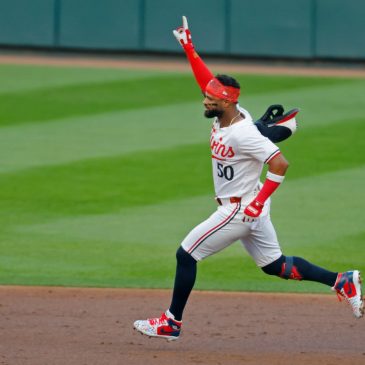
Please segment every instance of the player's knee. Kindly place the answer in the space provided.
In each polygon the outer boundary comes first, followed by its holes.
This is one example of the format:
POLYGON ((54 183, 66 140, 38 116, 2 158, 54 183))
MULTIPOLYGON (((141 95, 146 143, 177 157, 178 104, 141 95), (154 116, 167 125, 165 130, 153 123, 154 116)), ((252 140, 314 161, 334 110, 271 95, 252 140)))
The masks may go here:
POLYGON ((269 275, 274 275, 279 276, 281 271, 282 265, 285 261, 285 256, 283 255, 278 258, 278 259, 267 265, 261 268, 263 272, 269 275))
POLYGON ((177 251, 176 254, 176 258, 178 263, 182 265, 189 266, 194 265, 196 264, 196 260, 180 246, 177 251))
POLYGON ((295 264, 295 257, 291 256, 286 256, 282 255, 280 258, 268 265, 262 268, 264 272, 270 275, 275 275, 287 280, 289 279, 296 280, 302 280, 303 278, 296 265, 295 264))
POLYGON ((289 280, 287 279, 296 280, 302 280, 303 278, 302 274, 299 272, 295 257, 291 256, 286 256, 285 258, 285 262, 283 262, 279 276, 284 279, 289 280))

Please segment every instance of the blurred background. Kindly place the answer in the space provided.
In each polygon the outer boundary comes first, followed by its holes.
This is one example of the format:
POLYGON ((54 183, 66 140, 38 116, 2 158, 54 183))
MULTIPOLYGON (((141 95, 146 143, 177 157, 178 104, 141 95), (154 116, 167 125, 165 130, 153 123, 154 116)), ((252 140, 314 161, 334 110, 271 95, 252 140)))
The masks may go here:
MULTIPOLYGON (((365 2, 361 0, 197 0, 0 0, 0 284, 164 288, 171 288, 174 278, 176 249, 187 233, 216 209, 212 180, 209 144, 210 123, 203 117, 202 96, 180 46, 171 31, 182 23, 182 15, 187 15, 196 48, 213 72, 230 73, 242 86, 241 104, 258 120, 270 104, 283 104, 286 110, 300 107, 298 133, 279 145, 291 164, 285 183, 273 198, 272 218, 285 254, 304 257, 333 271, 353 269, 365 270, 364 245, 365 160, 364 155, 365 124, 364 109, 365 81, 365 2), (262 73, 259 69, 228 68, 234 63, 240 66, 246 62, 291 66, 291 72, 262 73), (315 68, 332 72, 305 74, 291 65, 315 68), (81 65, 74 54, 84 59, 101 58, 102 63, 81 65), (121 64, 104 62, 124 58, 132 62, 121 64), (68 63, 48 63, 51 58, 63 61, 69 56, 68 63), (143 67, 134 67, 138 60, 145 60, 143 67), (178 62, 167 68, 167 63, 177 58, 178 62), (217 57, 225 62, 212 62, 217 57)), ((197 289, 329 292, 328 288, 315 283, 288 282, 264 275, 238 243, 200 264, 197 289)))
POLYGON ((0 0, 0 46, 49 48, 53 50, 72 49, 135 52, 144 54, 154 52, 174 53, 180 51, 178 43, 171 41, 171 30, 181 24, 181 16, 186 15, 191 23, 195 45, 205 54, 245 57, 298 58, 308 60, 322 59, 343 60, 365 60, 365 2, 361 0, 274 0, 186 0, 182 1, 160 0, 21 0, 0 0))

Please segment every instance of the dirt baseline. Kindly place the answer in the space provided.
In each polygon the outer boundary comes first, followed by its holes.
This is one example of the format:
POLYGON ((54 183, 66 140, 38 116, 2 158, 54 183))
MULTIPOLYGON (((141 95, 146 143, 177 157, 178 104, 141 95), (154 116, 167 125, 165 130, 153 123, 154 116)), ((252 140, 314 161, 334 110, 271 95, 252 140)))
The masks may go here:
POLYGON ((327 295, 232 293, 193 291, 185 313, 183 332, 179 340, 172 343, 159 339, 150 339, 134 331, 132 324, 134 320, 159 315, 170 302, 170 290, 94 289, 36 287, 12 287, 2 286, 0 290, 0 365, 66 365, 163 364, 251 364, 292 365, 347 364, 356 365, 365 364, 364 330, 365 321, 354 319, 346 303, 338 303, 335 296, 327 295))
MULTIPOLYGON (((90 55, 59 55, 50 53, 34 52, 5 52, 0 50, 0 64, 14 64, 58 66, 67 67, 106 68, 114 68, 148 70, 158 70, 191 73, 190 67, 184 56, 178 59, 167 56, 154 57, 150 56, 131 57, 125 56, 113 57, 90 55)), ((357 67, 345 64, 341 67, 329 66, 317 66, 313 65, 303 66, 298 65, 293 62, 286 65, 279 62, 269 62, 263 63, 251 61, 237 60, 218 61, 209 59, 207 62, 208 66, 214 71, 224 72, 237 72, 267 75, 282 75, 332 77, 365 78, 365 70, 363 66, 357 67)))

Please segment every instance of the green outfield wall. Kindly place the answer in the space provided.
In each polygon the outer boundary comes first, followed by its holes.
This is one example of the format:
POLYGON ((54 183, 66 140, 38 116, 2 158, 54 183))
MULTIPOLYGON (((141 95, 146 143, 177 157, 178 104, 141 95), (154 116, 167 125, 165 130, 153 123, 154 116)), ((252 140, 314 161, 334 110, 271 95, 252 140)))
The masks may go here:
POLYGON ((0 0, 0 46, 48 47, 58 49, 74 49, 159 52, 171 53, 180 51, 179 46, 173 38, 171 30, 181 23, 181 16, 186 15, 189 20, 195 43, 199 51, 206 54, 259 57, 332 58, 365 59, 365 0, 359 0, 213 0, 185 0, 181 2, 168 0, 0 0))

